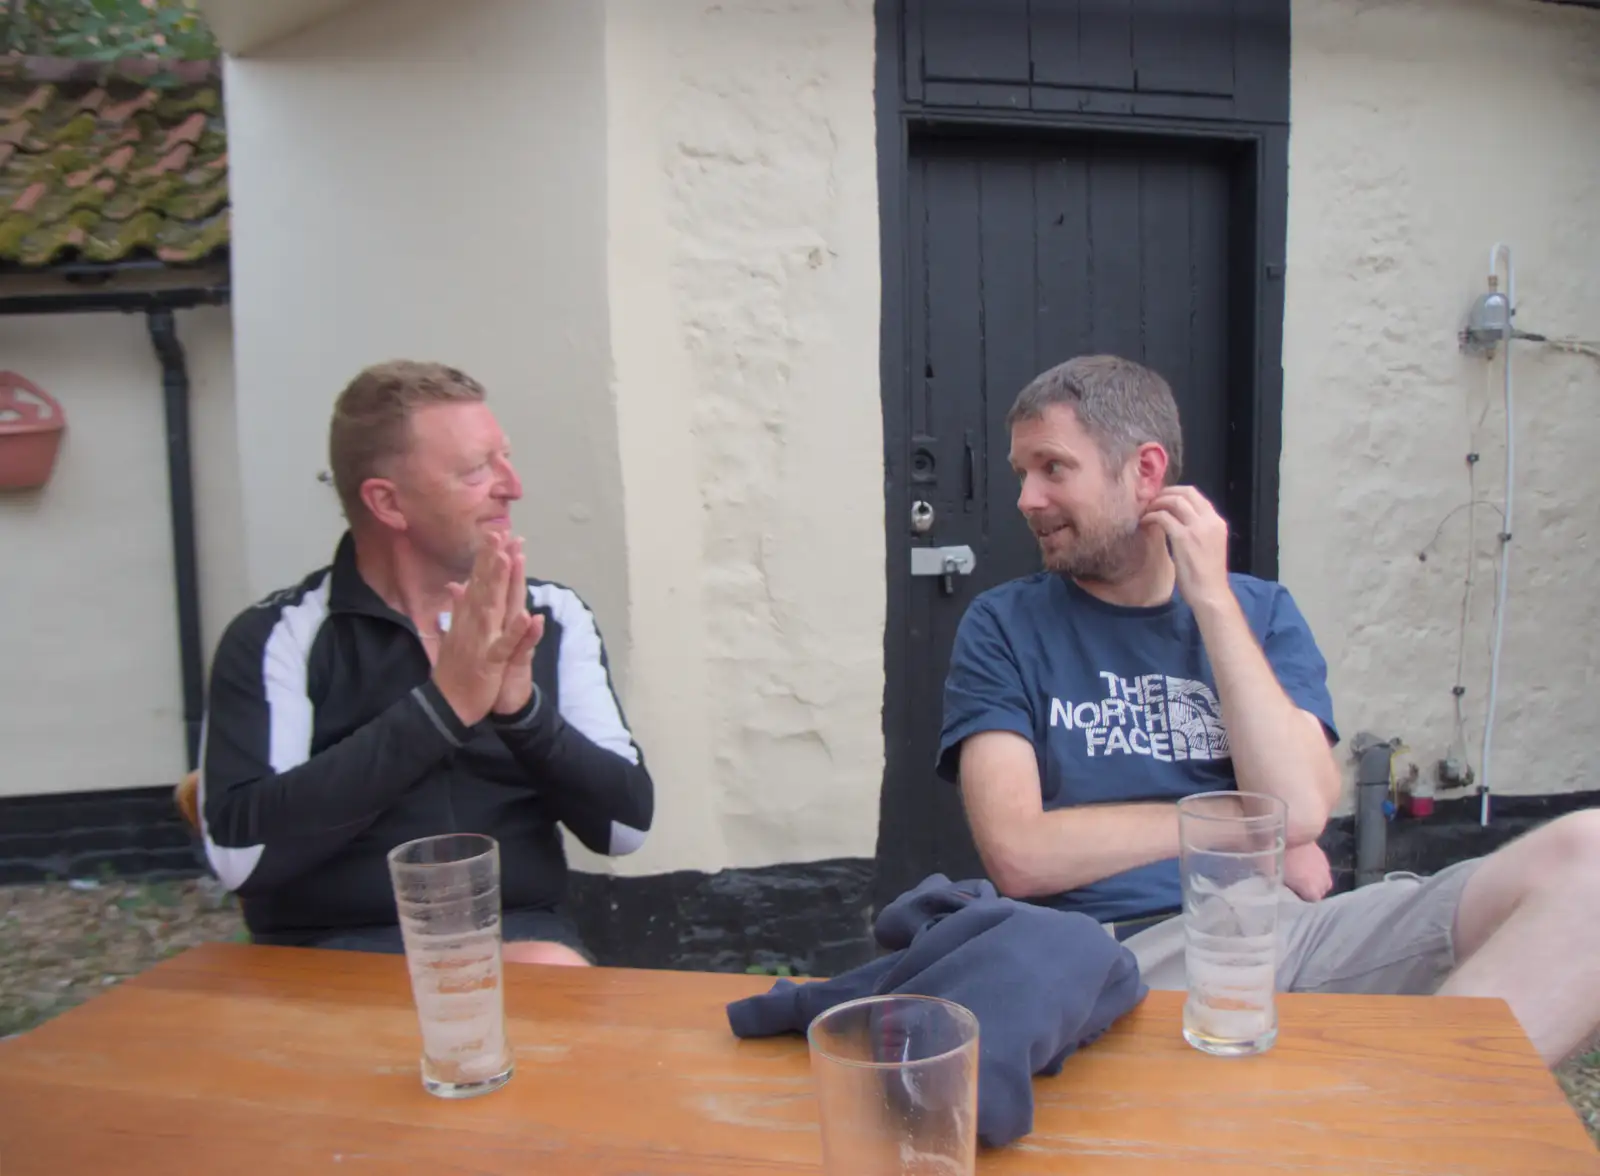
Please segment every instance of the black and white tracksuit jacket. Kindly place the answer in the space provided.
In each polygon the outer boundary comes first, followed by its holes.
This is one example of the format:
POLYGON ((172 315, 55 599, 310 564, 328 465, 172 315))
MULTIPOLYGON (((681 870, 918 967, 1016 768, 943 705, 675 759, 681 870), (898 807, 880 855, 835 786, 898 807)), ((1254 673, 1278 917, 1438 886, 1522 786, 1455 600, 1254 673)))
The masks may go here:
POLYGON ((653 820, 653 785, 610 682, 604 647, 593 615, 574 591, 553 583, 529 580, 530 609, 547 620, 534 661, 535 694, 523 712, 464 727, 432 682, 430 661, 411 621, 384 604, 357 571, 352 538, 345 533, 331 565, 244 611, 227 627, 214 657, 203 734, 200 797, 204 845, 211 867, 226 887, 238 893, 251 934, 260 942, 303 943, 333 929, 392 925, 397 921, 385 854, 408 839, 446 832, 484 832, 499 841, 504 909, 554 909, 565 895, 567 867, 558 822, 594 852, 619 856, 640 847, 653 820))

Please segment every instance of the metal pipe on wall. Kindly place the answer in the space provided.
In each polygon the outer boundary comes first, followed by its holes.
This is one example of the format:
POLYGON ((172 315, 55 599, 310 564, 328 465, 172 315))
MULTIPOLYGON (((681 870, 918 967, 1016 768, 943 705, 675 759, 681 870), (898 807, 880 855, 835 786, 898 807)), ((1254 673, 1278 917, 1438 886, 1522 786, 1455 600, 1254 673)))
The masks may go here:
POLYGON ((1359 735, 1356 741, 1362 745, 1358 752, 1356 779, 1356 869, 1355 886, 1361 887, 1381 880, 1386 871, 1387 857, 1387 815, 1384 805, 1389 796, 1391 780, 1391 760, 1394 750, 1394 743, 1364 739, 1359 735))
POLYGON ((147 311, 147 330, 161 364, 166 429, 170 508, 187 765, 192 770, 198 766, 200 737, 203 714, 203 652, 201 646, 197 545, 195 532, 189 406, 189 379, 185 353, 179 340, 173 311, 169 307, 147 311))

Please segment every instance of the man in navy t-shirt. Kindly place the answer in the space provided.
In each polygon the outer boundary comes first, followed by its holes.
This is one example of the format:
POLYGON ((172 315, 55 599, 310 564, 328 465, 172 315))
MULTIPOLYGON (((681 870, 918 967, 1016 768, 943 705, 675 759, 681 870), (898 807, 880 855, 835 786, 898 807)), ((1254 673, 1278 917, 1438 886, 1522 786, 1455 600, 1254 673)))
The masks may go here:
MULTIPOLYGON (((975 732, 1011 731, 1028 740, 1036 761, 1042 808, 1162 801, 1166 807, 1131 814, 1133 820, 1175 821, 1170 804, 1189 794, 1235 787, 1235 774, 1217 682, 1195 612, 1176 591, 1163 604, 1113 605, 1058 573, 1047 571, 1000 586, 973 602, 961 625, 946 687, 941 772, 955 779, 958 745, 975 732)), ((1244 624, 1262 647, 1287 703, 1315 718, 1326 736, 1320 749, 1301 731, 1285 757, 1314 764, 1301 770, 1310 781, 1322 770, 1326 790, 1309 799, 1324 813, 1339 784, 1331 758, 1317 765, 1314 758, 1337 739, 1322 657, 1287 589, 1237 574, 1228 578, 1244 624)), ((1175 858, 1137 864, 1046 898, 1053 905, 1112 923, 1175 910, 1181 903, 1175 858)))
POLYGON ((946 685, 938 773, 959 785, 977 849, 1002 893, 1089 914, 1127 942, 1152 988, 1184 986, 1176 800, 1193 793, 1234 788, 1280 797, 1289 813, 1278 986, 1287 990, 1492 995, 1508 1000, 1548 1060, 1563 1057, 1600 1024, 1600 938, 1586 914, 1553 915, 1600 891, 1600 812, 1562 817, 1487 858, 1460 862, 1427 879, 1402 874, 1333 898, 1327 860, 1315 843, 1343 787, 1332 749, 1338 740, 1323 656, 1285 587, 1227 571, 1228 526, 1202 494, 1180 483, 1182 432, 1171 389, 1158 374, 1120 357, 1088 355, 1046 371, 1021 392, 1008 418, 1020 509, 1038 540, 1046 571, 993 588, 976 598, 959 624, 946 685), (1535 968, 1526 952, 1537 941, 1562 960, 1535 968))

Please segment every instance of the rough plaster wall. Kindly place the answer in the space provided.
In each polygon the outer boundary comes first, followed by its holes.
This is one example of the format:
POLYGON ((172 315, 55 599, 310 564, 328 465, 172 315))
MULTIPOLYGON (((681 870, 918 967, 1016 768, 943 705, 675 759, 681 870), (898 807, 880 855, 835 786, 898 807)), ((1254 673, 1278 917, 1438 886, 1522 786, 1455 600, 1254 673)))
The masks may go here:
MULTIPOLYGON (((0 494, 0 796, 134 787, 174 783, 185 767, 161 374, 141 316, 106 313, 0 318, 0 366, 23 374, 60 400, 69 424, 51 481, 40 491, 0 494)), ((230 315, 225 308, 179 312, 178 334, 188 353, 203 637, 209 645, 245 596, 232 410, 230 315)))
POLYGON ((384 0, 357 6, 244 60, 229 60, 226 79, 233 183, 240 429, 250 582, 258 593, 292 581, 328 560, 342 522, 332 490, 316 480, 325 463, 328 414, 337 392, 365 364, 399 356, 454 362, 483 381, 514 449, 526 496, 513 515, 529 542, 531 571, 573 585, 595 608, 620 680, 627 674, 627 601, 615 416, 609 383, 605 270, 603 6, 582 0, 461 0, 384 0))
MULTIPOLYGON (((1600 14, 1508 0, 1295 0, 1281 529, 1282 576, 1300 600, 1329 658, 1337 712, 1347 737, 1362 728, 1404 738, 1426 771, 1450 748, 1465 574, 1470 564, 1477 581, 1465 623, 1465 750, 1477 769, 1487 691, 1497 517, 1493 505, 1472 509, 1465 454, 1478 451, 1475 498, 1502 504, 1505 438, 1499 364, 1463 357, 1455 339, 1470 303, 1485 288, 1490 247, 1501 239, 1513 246, 1521 329, 1600 340, 1600 14)), ((1496 792, 1552 792, 1600 787, 1591 735, 1600 670, 1600 596, 1593 583, 1600 510, 1594 455, 1600 448, 1600 362, 1519 342, 1513 351, 1517 470, 1508 604, 1492 760, 1496 792)))
POLYGON ((621 868, 749 866, 873 852, 882 766, 883 503, 878 354, 879 278, 873 99, 873 14, 869 0, 717 4, 672 0, 616 0, 608 6, 608 108, 612 321, 634 604, 634 682, 629 708, 661 787, 659 826, 648 849, 621 868))

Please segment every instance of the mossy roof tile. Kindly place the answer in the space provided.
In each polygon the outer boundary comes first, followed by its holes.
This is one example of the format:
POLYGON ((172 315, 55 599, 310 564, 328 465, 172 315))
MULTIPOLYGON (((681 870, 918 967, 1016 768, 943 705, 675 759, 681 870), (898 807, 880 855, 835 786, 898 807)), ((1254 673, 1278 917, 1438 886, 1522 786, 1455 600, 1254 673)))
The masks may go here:
POLYGON ((149 62, 119 63, 109 67, 36 58, 0 57, 0 265, 38 269, 71 262, 108 263, 150 256, 169 263, 201 261, 228 247, 230 225, 225 131, 219 72, 212 62, 160 67, 149 62), (180 75, 158 86, 158 71, 180 75))

